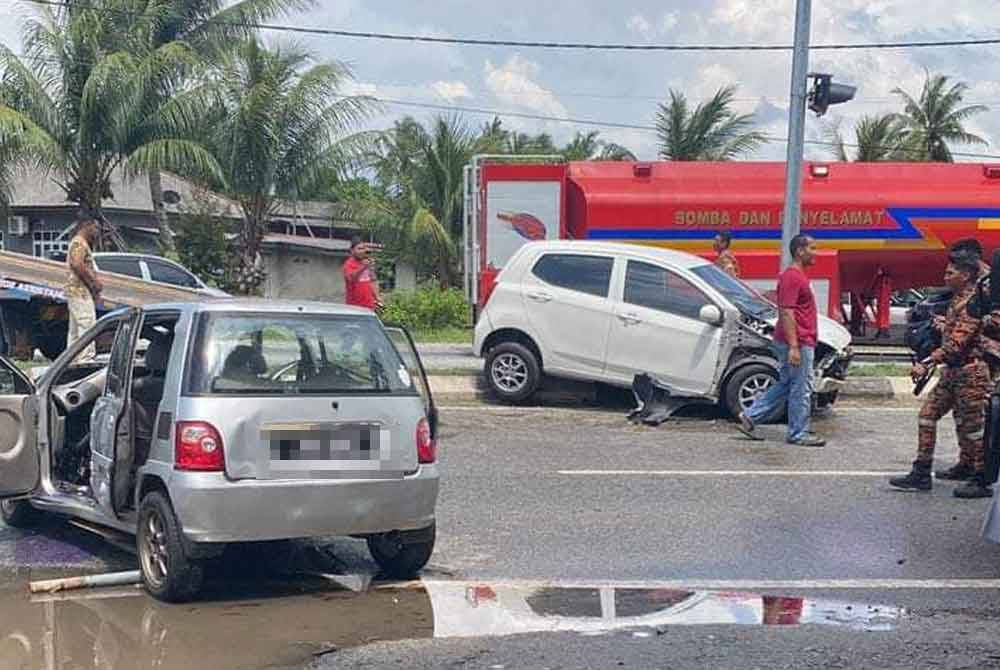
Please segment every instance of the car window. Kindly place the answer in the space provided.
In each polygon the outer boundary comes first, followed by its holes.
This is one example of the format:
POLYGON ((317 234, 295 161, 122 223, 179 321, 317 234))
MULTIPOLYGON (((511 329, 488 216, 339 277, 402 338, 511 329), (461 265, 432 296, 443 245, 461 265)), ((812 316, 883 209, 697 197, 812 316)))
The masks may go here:
POLYGON ((674 273, 656 265, 635 261, 629 261, 627 266, 624 297, 624 302, 694 319, 698 319, 701 308, 711 302, 703 292, 685 279, 674 273))
POLYGON ((200 321, 190 360, 186 387, 188 393, 227 395, 279 395, 355 393, 416 394, 414 382, 399 354, 376 319, 366 316, 259 314, 219 314, 204 315, 200 321))
POLYGON ((554 286, 602 297, 608 296, 613 264, 613 257, 570 254, 547 254, 538 260, 531 272, 544 282, 554 286))
POLYGON ((142 278, 142 271, 138 259, 132 258, 99 257, 95 259, 95 263, 100 271, 120 274, 138 278, 142 278))
POLYGON ((106 395, 117 397, 123 397, 128 376, 132 363, 132 355, 134 319, 130 319, 122 322, 117 331, 111 351, 105 390, 106 395))
POLYGON ((147 260, 147 266, 149 270, 151 279, 154 281, 190 288, 200 288, 199 284, 193 275, 179 268, 163 262, 154 260, 147 260))

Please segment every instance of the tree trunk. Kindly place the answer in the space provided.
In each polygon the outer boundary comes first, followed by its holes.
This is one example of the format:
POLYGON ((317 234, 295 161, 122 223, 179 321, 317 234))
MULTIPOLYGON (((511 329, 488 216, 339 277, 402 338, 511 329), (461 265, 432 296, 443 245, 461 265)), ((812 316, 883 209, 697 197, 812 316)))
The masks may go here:
POLYGON ((164 256, 173 256, 176 252, 175 239, 164 204, 163 197, 162 177, 159 171, 154 170, 149 172, 148 179, 150 195, 158 229, 158 246, 160 254, 164 256))

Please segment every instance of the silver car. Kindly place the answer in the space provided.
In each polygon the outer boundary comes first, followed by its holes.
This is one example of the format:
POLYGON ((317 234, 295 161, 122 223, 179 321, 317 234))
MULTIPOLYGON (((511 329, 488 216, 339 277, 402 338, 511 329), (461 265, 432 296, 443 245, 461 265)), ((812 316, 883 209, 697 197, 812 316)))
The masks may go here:
POLYGON ((226 299, 203 304, 158 305, 109 313, 33 383, 9 361, 0 358, 0 510, 8 526, 29 526, 41 510, 135 535, 144 584, 152 595, 166 601, 183 601, 196 596, 202 581, 204 560, 219 555, 228 543, 340 535, 364 536, 381 571, 398 578, 412 578, 429 560, 435 541, 435 511, 439 480, 436 458, 437 414, 419 357, 405 330, 385 327, 371 312, 337 305, 226 299))

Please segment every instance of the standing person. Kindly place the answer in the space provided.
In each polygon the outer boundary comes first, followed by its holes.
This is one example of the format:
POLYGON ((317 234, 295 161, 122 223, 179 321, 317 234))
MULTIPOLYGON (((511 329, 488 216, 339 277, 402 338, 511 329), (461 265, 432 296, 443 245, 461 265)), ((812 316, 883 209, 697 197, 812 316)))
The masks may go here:
POLYGON ((777 296, 780 313, 774 336, 781 366, 779 380, 738 417, 738 427, 746 436, 756 439, 755 426, 758 421, 772 415, 787 402, 788 412, 787 443, 796 445, 814 447, 824 447, 825 441, 809 432, 811 408, 813 364, 818 331, 818 313, 815 298, 804 270, 814 264, 816 255, 815 242, 811 237, 800 233, 791 240, 790 247, 793 263, 779 276, 777 296))
MULTIPOLYGON (((66 259, 68 274, 67 281, 64 287, 69 313, 67 348, 79 339, 96 322, 96 306, 99 302, 103 286, 98 276, 97 269, 92 256, 92 247, 99 233, 99 224, 92 218, 85 218, 78 223, 75 234, 70 243, 66 259)), ((96 355, 96 347, 91 343, 82 354, 83 360, 92 360, 96 355)))
POLYGON ((741 271, 738 261, 733 253, 730 249, 732 238, 730 231, 720 231, 714 239, 713 246, 718 255, 715 264, 730 275, 736 278, 740 277, 741 271))
POLYGON ((365 242, 358 236, 354 236, 351 241, 350 256, 343 265, 343 273, 345 284, 345 302, 349 305, 364 307, 373 311, 381 308, 383 304, 380 298, 377 279, 370 255, 372 250, 379 247, 365 242))
MULTIPOLYGON (((936 474, 939 479, 969 480, 953 492, 956 498, 992 497, 992 491, 985 479, 985 450, 984 446, 985 406, 990 390, 990 371, 984 359, 980 340, 982 321, 968 313, 968 304, 975 294, 975 283, 979 274, 979 262, 973 254, 953 252, 945 274, 945 283, 954 293, 943 324, 941 346, 931 353, 930 363, 944 366, 939 382, 921 408, 918 423, 918 452, 910 473, 890 479, 890 485, 900 489, 928 491, 932 489, 931 471, 936 443, 938 421, 953 410, 960 451, 959 464, 936 474)), ((924 363, 916 363, 912 372, 914 379, 922 377, 927 371, 924 363)))

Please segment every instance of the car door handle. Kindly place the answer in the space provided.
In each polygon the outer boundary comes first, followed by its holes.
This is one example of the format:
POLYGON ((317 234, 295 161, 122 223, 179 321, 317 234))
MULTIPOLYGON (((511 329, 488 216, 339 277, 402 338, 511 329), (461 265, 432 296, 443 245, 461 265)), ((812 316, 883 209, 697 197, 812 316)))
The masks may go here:
POLYGON ((548 293, 539 291, 532 291, 527 293, 527 297, 531 300, 538 302, 548 302, 552 300, 552 296, 548 293))
POLYGON ((621 313, 616 316, 627 325, 633 325, 637 324, 642 323, 642 319, 635 314, 631 313, 621 313))

